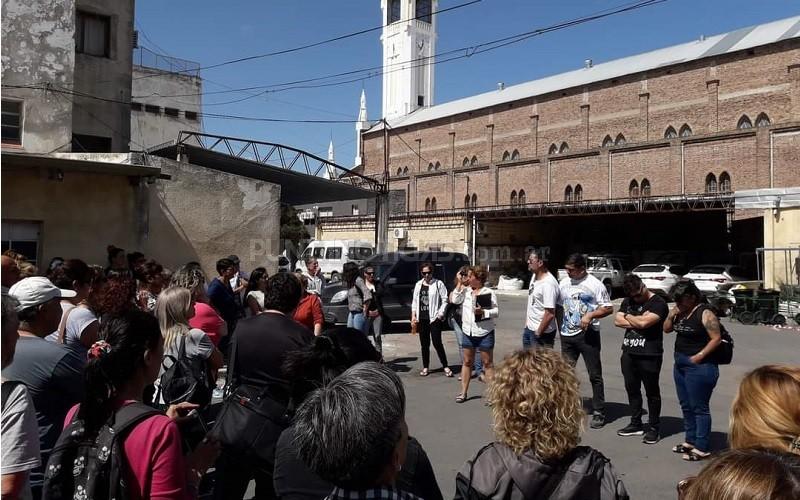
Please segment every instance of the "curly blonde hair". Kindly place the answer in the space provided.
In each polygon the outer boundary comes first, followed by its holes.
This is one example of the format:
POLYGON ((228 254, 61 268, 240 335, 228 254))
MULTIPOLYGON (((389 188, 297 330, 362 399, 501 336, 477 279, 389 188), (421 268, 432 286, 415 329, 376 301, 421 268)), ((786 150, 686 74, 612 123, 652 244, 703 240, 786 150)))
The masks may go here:
POLYGON ((737 449, 759 447, 800 454, 800 366, 776 365, 766 365, 755 369, 746 375, 742 380, 731 408, 729 440, 732 448, 737 449))
POLYGON ((579 389, 579 383, 574 371, 561 354, 549 349, 520 350, 506 357, 496 370, 489 386, 488 398, 492 408, 496 439, 509 446, 519 455, 529 449, 540 460, 545 461, 560 458, 578 445, 585 413, 582 407, 579 389))

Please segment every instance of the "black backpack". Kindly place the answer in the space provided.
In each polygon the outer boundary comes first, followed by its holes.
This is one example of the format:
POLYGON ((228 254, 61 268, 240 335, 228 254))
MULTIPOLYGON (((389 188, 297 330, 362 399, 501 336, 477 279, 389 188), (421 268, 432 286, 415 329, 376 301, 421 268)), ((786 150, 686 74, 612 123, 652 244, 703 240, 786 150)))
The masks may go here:
POLYGON ((213 390, 207 373, 206 360, 196 358, 190 359, 185 355, 185 335, 181 335, 177 357, 170 355, 165 355, 162 364, 164 372, 159 381, 159 390, 165 405, 176 404, 182 402, 190 402, 205 407, 210 403, 213 390), (168 367, 166 361, 171 361, 168 367))
POLYGON ((125 460, 122 445, 127 434, 137 424, 149 417, 162 413, 143 403, 132 403, 122 407, 102 426, 96 436, 85 436, 84 422, 75 415, 70 423, 61 434, 50 456, 45 469, 44 483, 42 495, 43 500, 73 499, 78 500, 124 500, 130 497, 129 488, 125 475, 125 460))

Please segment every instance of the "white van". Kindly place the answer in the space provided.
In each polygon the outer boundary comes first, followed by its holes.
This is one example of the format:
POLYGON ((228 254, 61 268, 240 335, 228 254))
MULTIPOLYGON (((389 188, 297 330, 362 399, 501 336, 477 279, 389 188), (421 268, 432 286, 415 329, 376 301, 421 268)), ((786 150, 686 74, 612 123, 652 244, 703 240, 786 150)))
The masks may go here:
POLYGON ((315 240, 310 242, 298 261, 296 266, 301 272, 306 272, 305 259, 309 257, 316 258, 325 277, 332 281, 340 279, 344 264, 351 261, 361 263, 375 254, 375 248, 373 243, 365 240, 315 240))

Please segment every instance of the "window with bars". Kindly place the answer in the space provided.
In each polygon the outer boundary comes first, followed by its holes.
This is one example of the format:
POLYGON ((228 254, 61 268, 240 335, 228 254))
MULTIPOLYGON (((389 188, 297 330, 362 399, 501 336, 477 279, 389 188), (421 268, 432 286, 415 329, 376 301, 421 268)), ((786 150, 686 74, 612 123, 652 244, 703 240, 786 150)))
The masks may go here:
POLYGON ((583 197, 583 190, 581 185, 577 184, 574 189, 573 195, 574 201, 582 201, 583 197))
POLYGON ((716 176, 712 173, 709 173, 706 178, 705 185, 705 193, 716 193, 718 188, 716 176))
POLYGON ((650 196, 651 194, 651 186, 649 180, 645 178, 645 179, 642 180, 640 190, 641 196, 646 197, 650 196))
POLYGON ((573 189, 570 184, 565 188, 564 195, 564 200, 565 202, 569 202, 573 201, 573 189))
POLYGON ((2 99, 2 144, 21 145, 22 143, 23 104, 24 101, 7 99, 2 99))
POLYGON ((718 187, 720 192, 724 193, 728 193, 732 191, 732 187, 731 178, 727 172, 723 172, 720 174, 718 187))

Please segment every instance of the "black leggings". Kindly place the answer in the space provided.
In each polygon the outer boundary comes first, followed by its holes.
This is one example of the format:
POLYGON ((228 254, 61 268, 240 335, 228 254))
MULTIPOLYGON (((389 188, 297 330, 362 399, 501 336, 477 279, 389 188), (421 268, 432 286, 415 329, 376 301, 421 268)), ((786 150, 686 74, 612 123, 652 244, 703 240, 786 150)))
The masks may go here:
POLYGON ((442 341, 442 334, 441 336, 442 326, 441 321, 435 321, 431 323, 427 320, 419 320, 418 331, 422 355, 423 367, 428 369, 430 360, 430 344, 432 339, 435 350, 443 367, 448 367, 446 353, 442 341))

